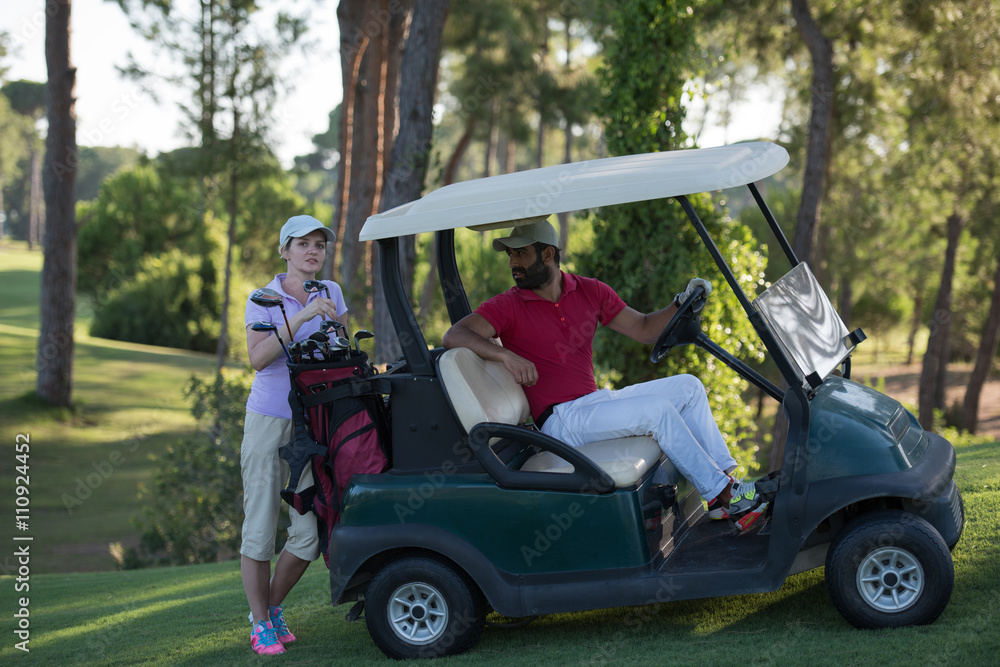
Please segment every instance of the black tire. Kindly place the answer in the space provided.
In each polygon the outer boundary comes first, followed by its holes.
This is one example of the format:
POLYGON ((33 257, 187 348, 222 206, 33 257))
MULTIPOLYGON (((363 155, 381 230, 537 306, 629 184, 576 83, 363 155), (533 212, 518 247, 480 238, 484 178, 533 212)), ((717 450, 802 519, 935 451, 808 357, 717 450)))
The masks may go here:
POLYGON ((463 574, 440 562, 424 557, 409 557, 389 564, 376 574, 367 590, 365 616, 369 632, 376 644, 388 657, 396 659, 429 658, 460 654, 470 649, 481 635, 485 620, 485 606, 481 593, 463 574))
POLYGON ((966 514, 964 505, 964 501, 959 491, 955 491, 958 493, 959 505, 959 527, 958 535, 953 543, 947 544, 949 551, 953 551, 961 537, 964 527, 966 518, 966 514))
POLYGON ((864 629, 887 628, 929 624, 941 614, 950 599, 954 582, 954 570, 950 552, 940 535, 926 520, 902 511, 880 511, 859 517, 850 523, 832 544, 827 556, 825 575, 828 590, 834 605, 844 618, 854 626, 864 629))

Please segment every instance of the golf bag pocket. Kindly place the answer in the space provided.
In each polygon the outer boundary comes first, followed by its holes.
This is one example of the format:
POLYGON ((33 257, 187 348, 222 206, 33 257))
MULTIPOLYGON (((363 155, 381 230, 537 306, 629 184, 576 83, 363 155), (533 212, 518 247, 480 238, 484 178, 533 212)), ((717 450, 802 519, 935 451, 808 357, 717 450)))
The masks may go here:
POLYGON ((317 515, 321 552, 328 558, 330 532, 339 519, 343 494, 353 474, 379 474, 389 467, 389 429, 382 394, 388 393, 388 382, 373 376, 364 353, 353 354, 350 363, 316 364, 290 366, 293 386, 289 398, 293 416, 293 432, 291 441, 279 450, 279 455, 289 463, 290 478, 280 496, 300 515, 312 510, 317 515), (297 491, 301 475, 307 465, 311 467, 314 485, 297 491))

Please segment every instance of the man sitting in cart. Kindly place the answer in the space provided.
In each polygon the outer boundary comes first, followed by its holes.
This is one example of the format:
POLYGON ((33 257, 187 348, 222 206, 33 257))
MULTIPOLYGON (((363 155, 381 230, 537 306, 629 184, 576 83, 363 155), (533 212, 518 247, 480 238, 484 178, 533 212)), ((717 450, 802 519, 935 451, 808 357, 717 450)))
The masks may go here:
POLYGON ((615 390, 597 389, 593 365, 593 339, 598 323, 641 343, 653 344, 681 303, 700 285, 709 293, 710 282, 695 277, 668 307, 645 315, 628 306, 611 287, 598 280, 561 271, 557 232, 550 223, 544 220, 514 227, 510 236, 493 240, 494 250, 507 253, 515 287, 492 298, 448 329, 442 342, 446 348, 467 347, 484 359, 501 362, 525 391, 537 429, 574 447, 601 440, 640 435, 653 436, 666 456, 708 503, 709 516, 714 519, 732 519, 744 531, 761 517, 767 505, 753 482, 739 481, 731 475, 737 466, 711 414, 705 386, 692 374, 665 377, 615 390), (490 342, 499 337, 502 347, 490 342))

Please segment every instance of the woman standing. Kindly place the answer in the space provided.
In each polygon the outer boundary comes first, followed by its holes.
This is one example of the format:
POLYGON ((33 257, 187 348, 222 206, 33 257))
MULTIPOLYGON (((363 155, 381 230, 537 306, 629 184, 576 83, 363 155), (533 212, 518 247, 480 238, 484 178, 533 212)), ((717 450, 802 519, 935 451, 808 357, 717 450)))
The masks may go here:
MULTIPOLYGON (((303 515, 291 510, 288 538, 275 564, 273 577, 270 572, 270 562, 274 555, 281 489, 289 475, 288 463, 278 457, 278 449, 290 440, 292 432, 291 410, 289 404, 290 380, 283 350, 277 337, 267 332, 254 332, 248 327, 255 321, 270 321, 278 327, 277 335, 287 343, 308 338, 324 319, 337 320, 347 326, 344 316, 347 310, 340 285, 331 281, 323 281, 329 290, 327 298, 304 290, 303 283, 314 278, 325 260, 327 244, 335 240, 335 234, 314 217, 299 214, 288 219, 279 232, 279 253, 287 265, 286 273, 278 274, 267 286, 282 295, 287 325, 279 309, 259 306, 248 300, 245 313, 249 359, 256 372, 248 400, 241 454, 245 517, 242 530, 241 563, 242 581, 250 607, 251 646, 259 655, 284 653, 284 645, 296 640, 284 621, 282 601, 313 560, 319 557, 319 542, 315 515, 310 512, 303 515)), ((300 480, 299 489, 307 488, 313 484, 311 471, 307 467, 300 480)))

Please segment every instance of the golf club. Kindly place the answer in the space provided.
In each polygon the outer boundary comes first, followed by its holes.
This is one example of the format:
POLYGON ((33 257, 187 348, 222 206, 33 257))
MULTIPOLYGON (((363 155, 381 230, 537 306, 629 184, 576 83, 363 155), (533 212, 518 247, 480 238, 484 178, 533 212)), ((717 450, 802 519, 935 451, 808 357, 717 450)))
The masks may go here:
POLYGON ((320 324, 319 330, 327 334, 332 334, 340 331, 342 336, 346 337, 347 333, 346 328, 342 323, 332 320, 323 320, 320 324))
POLYGON ((308 293, 313 293, 323 291, 326 293, 326 298, 330 298, 329 287, 320 280, 311 279, 303 282, 303 289, 308 293))
POLYGON ((312 338, 301 341, 301 346, 304 355, 308 354, 307 361, 314 361, 315 359, 314 353, 320 349, 320 343, 312 338))
POLYGON ((259 331, 274 332, 289 362, 294 363, 288 349, 278 333, 278 329, 272 322, 257 321, 250 324, 250 329, 254 331, 259 331))
POLYGON ((316 331, 309 336, 309 340, 316 342, 319 347, 324 360, 328 359, 330 355, 329 335, 321 331, 316 331))
POLYGON ((350 351, 350 341, 343 337, 337 337, 330 340, 331 351, 339 356, 346 356, 350 351))
POLYGON ((367 330, 362 329, 356 332, 354 336, 355 346, 356 351, 360 352, 359 343, 360 340, 374 338, 374 334, 367 330))
POLYGON ((286 330, 291 337, 291 329, 285 311, 282 297, 277 291, 270 288, 258 288, 250 295, 250 301, 255 304, 267 308, 278 306, 281 311, 286 324, 286 330))

